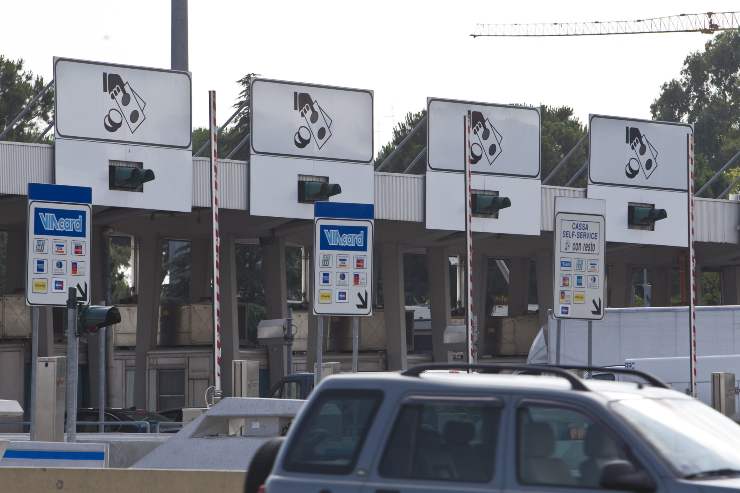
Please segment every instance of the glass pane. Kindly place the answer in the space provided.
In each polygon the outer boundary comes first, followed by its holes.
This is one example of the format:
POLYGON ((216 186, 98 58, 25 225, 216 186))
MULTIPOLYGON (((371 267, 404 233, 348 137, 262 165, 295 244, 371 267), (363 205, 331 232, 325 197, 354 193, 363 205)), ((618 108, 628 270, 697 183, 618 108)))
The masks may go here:
POLYGON ((183 325, 181 318, 183 314, 182 306, 190 303, 191 260, 191 241, 179 240, 164 240, 162 244, 162 251, 160 321, 158 339, 158 344, 164 346, 173 346, 182 343, 178 335, 183 325))
POLYGON ((521 483, 528 484, 598 488, 602 471, 605 464, 617 460, 628 460, 624 449, 603 426, 577 411, 559 407, 530 405, 518 410, 517 438, 517 464, 518 476, 521 483))
POLYGON ((240 343, 252 347, 257 345, 257 324, 266 317, 262 262, 262 251, 259 245, 245 244, 237 244, 235 251, 236 260, 237 294, 240 306, 239 315, 240 343))
POLYGON ((289 246, 285 248, 286 262, 286 276, 288 300, 293 301, 302 302, 306 296, 303 290, 303 256, 301 247, 295 247, 289 246))
POLYGON ((428 274, 426 262, 426 256, 421 254, 407 254, 403 254, 404 282, 405 306, 411 306, 428 305, 429 301, 429 287, 428 274))
POLYGON ((701 290, 701 296, 700 303, 703 305, 713 306, 722 304, 721 287, 721 276, 720 272, 702 271, 700 276, 701 290))
POLYGON ((385 477, 396 478, 474 482, 489 482, 493 476, 501 408, 490 404, 449 402, 423 402, 404 405, 395 423, 380 466, 380 474, 385 477))
POLYGON ((352 470, 382 396, 379 391, 364 391, 342 390, 340 391, 325 391, 314 402, 306 417, 301 421, 301 428, 295 436, 295 440, 288 452, 285 462, 285 469, 293 471, 322 474, 349 474, 352 470))
POLYGON ((157 384, 158 396, 158 410, 163 410, 181 408, 185 406, 185 371, 182 369, 161 369, 157 371, 158 386, 157 384))
POLYGON ((127 369, 125 372, 125 398, 124 407, 128 408, 134 406, 134 396, 135 374, 135 369, 127 369))
POLYGON ((488 274, 487 278, 488 282, 487 291, 487 310, 490 317, 507 317, 509 313, 509 284, 510 262, 506 260, 500 259, 488 258, 488 274))
POLYGON ((300 399, 300 385, 296 382, 286 382, 284 386, 284 398, 291 399, 300 399))
POLYGON ((110 287, 111 304, 132 304, 136 303, 134 287, 135 285, 133 263, 133 257, 132 238, 128 236, 109 236, 110 287))

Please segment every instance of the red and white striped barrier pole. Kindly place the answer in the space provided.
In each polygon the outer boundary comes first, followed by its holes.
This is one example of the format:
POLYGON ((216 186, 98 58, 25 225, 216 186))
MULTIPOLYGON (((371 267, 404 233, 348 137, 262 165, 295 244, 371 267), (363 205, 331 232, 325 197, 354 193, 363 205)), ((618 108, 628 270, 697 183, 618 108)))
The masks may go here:
POLYGON ((222 389, 221 385, 222 367, 222 349, 220 315, 220 242, 219 219, 219 184, 217 141, 218 127, 216 121, 216 91, 209 91, 209 109, 210 137, 211 191, 212 230, 213 286, 213 316, 214 338, 214 397, 220 397, 222 389))
POLYGON ((689 277, 689 321, 690 337, 689 341, 690 371, 690 390, 691 394, 695 399, 697 396, 697 345, 696 322, 697 289, 695 272, 696 270, 696 262, 694 244, 694 142, 693 133, 688 136, 688 219, 689 277))
POLYGON ((477 357, 476 339, 474 319, 473 288, 473 254, 472 231, 472 179, 470 159, 468 154, 469 148, 470 121, 467 114, 464 118, 464 141, 465 213, 466 262, 467 266, 466 271, 466 315, 467 355, 468 363, 472 364, 476 363, 477 357))

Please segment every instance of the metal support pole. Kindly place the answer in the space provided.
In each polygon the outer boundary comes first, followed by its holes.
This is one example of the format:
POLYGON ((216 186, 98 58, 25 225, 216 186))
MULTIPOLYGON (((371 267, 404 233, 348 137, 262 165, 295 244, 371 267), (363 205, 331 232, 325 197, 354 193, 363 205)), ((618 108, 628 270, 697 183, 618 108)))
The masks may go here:
POLYGON ((171 0, 171 69, 176 70, 188 71, 188 4, 187 0, 171 0))
POLYGON ((99 394, 98 410, 99 432, 104 433, 104 428, 106 400, 105 392, 106 392, 105 380, 106 376, 106 349, 107 345, 106 338, 106 328, 102 327, 99 331, 98 337, 99 341, 99 355, 98 396, 99 394))
POLYGON ((66 386, 66 422, 67 442, 76 442, 77 400, 78 355, 77 314, 77 307, 76 288, 69 288, 68 292, 67 311, 67 377, 66 386))
POLYGON ((587 341, 588 345, 587 356, 587 365, 590 369, 593 365, 593 345, 592 320, 588 320, 587 325, 587 341))
POLYGON ((588 132, 581 137, 581 138, 568 152, 561 160, 553 169, 543 181, 542 184, 546 185, 569 160, 572 156, 581 146, 586 140, 588 136, 588 132))
POLYGON ((219 173, 217 139, 216 110, 216 91, 209 91, 209 113, 211 152, 210 158, 211 172, 211 214, 212 236, 212 289, 212 307, 214 338, 213 350, 214 376, 214 402, 218 401, 222 395, 222 350, 220 304, 220 239, 219 216, 219 173))
POLYGON ((377 166, 375 171, 381 172, 388 162, 389 164, 395 156, 418 131, 420 130, 427 119, 426 114, 409 133, 383 161, 377 166))
POLYGON ((690 395, 695 398, 697 397, 697 341, 696 318, 697 289, 695 276, 696 264, 694 242, 694 146, 693 134, 688 135, 688 159, 689 165, 688 174, 688 238, 689 286, 690 286, 689 299, 689 345, 690 395))
POLYGON ((695 192, 694 196, 700 196, 720 175, 728 168, 733 165, 736 160, 740 157, 740 151, 738 151, 707 181, 698 191, 695 192))
POLYGON ((477 360, 477 338, 474 318, 473 317, 474 309, 473 300, 473 249, 472 226, 472 212, 471 208, 472 194, 472 174, 470 160, 468 157, 468 138, 470 130, 470 123, 466 115, 463 117, 464 127, 464 189, 465 211, 465 233, 466 255, 466 308, 465 313, 467 349, 467 360, 469 364, 475 364, 477 360))
POLYGON ((359 317, 351 317, 352 333, 352 373, 358 373, 359 363, 359 317))
POLYGON ((323 342, 324 320, 324 316, 318 316, 317 325, 317 332, 316 353, 315 384, 317 384, 321 381, 322 375, 323 353, 323 342))
POLYGON ((560 366, 561 358, 561 320, 557 318, 556 331, 556 347, 555 364, 560 366))
POLYGON ((37 372, 37 365, 39 349, 38 350, 39 340, 39 319, 40 315, 38 306, 31 307, 32 325, 31 358, 31 379, 30 402, 30 419, 31 423, 29 431, 32 437, 33 435, 36 423, 34 421, 36 404, 37 372))
POLYGON ((3 130, 0 134, 0 140, 3 140, 6 136, 15 126, 20 120, 26 116, 30 110, 34 107, 36 103, 52 86, 54 81, 52 80, 29 102, 3 130))
POLYGON ((569 180, 564 186, 569 187, 585 172, 588 165, 588 164, 587 160, 582 166, 569 180))
POLYGON ((229 153, 225 158, 225 159, 229 159, 233 156, 247 143, 249 139, 251 134, 247 133, 240 141, 229 153))
POLYGON ((427 147, 425 146, 417 155, 411 162, 404 171, 404 173, 409 173, 414 167, 423 157, 426 153, 427 151, 427 147))

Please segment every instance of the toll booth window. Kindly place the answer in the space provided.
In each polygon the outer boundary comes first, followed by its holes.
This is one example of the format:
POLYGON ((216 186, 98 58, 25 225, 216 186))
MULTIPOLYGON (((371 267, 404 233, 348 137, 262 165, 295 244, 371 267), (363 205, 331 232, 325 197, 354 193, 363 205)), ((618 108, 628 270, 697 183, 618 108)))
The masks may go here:
POLYGON ((389 478, 475 482, 489 482, 493 476, 496 457, 496 444, 499 433, 501 406, 494 402, 416 401, 403 406, 390 435, 379 469, 380 475, 389 478))
POLYGON ((652 299, 652 291, 651 272, 646 268, 641 267, 633 269, 631 274, 632 286, 630 304, 630 306, 641 307, 648 307, 653 306, 652 299))
POLYGON ((190 302, 191 271, 192 265, 191 242, 186 240, 164 240, 162 244, 161 256, 162 262, 161 272, 160 319, 158 341, 159 345, 166 346, 172 346, 182 344, 179 336, 188 322, 183 317, 187 315, 180 308, 190 302))
POLYGON ((487 312, 490 317, 509 317, 509 289, 511 265, 510 261, 501 259, 489 258, 487 266, 488 270, 487 303, 487 312))
POLYGON ((301 421, 299 429, 285 459, 284 468, 289 471, 319 474, 329 474, 344 475, 352 472, 374 417, 382 399, 381 391, 365 390, 329 390, 323 392, 312 404, 306 415, 301 421))
POLYGON ((182 369, 159 369, 157 372, 157 410, 179 409, 185 407, 185 371, 182 369))
POLYGON ((257 346, 257 327, 260 321, 266 318, 265 297, 263 279, 263 260, 262 249, 258 243, 241 242, 236 244, 235 250, 238 308, 239 337, 241 346, 252 347, 257 346))
POLYGON ((300 304, 305 302, 307 289, 306 279, 304 265, 307 260, 304 254, 303 248, 296 246, 288 246, 285 248, 286 268, 286 277, 288 301, 294 304, 300 304))

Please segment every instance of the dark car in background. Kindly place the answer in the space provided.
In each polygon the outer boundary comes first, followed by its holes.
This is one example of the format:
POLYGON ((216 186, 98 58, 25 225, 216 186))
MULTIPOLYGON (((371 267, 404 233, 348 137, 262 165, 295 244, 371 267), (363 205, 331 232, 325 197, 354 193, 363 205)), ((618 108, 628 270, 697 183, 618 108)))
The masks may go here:
MULTIPOLYGON (((104 432, 111 433, 154 433, 159 431, 160 423, 172 423, 172 419, 157 413, 133 408, 106 408, 104 411, 104 432)), ((94 433, 99 431, 99 410, 96 408, 83 408, 78 410, 77 417, 78 426, 77 431, 83 433, 94 433)), ((162 430, 164 432, 172 431, 173 428, 165 425, 162 430)))

